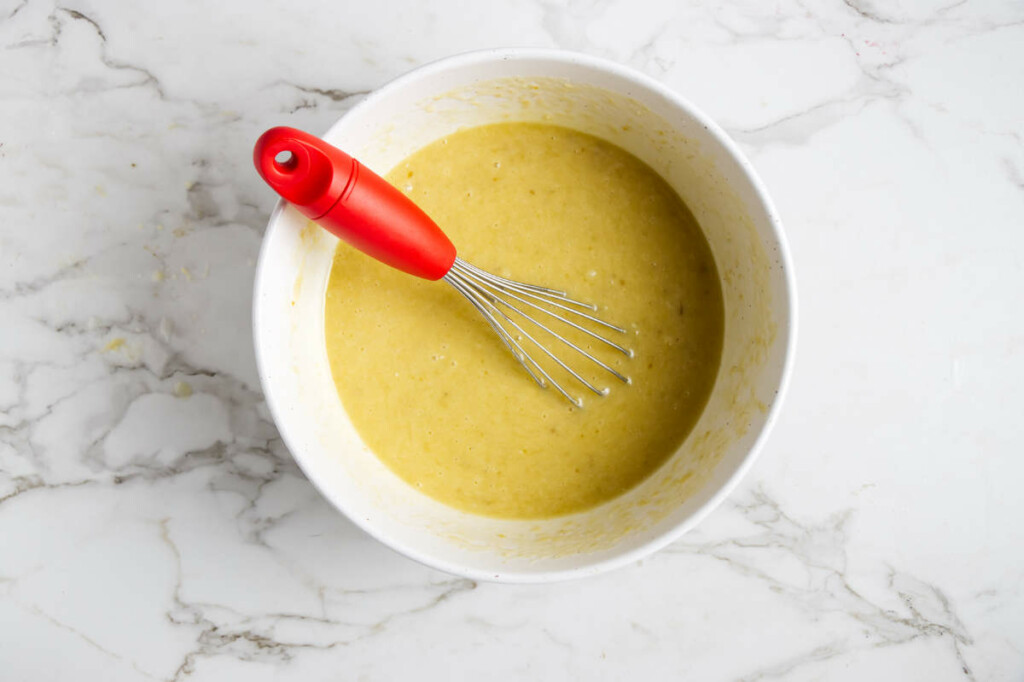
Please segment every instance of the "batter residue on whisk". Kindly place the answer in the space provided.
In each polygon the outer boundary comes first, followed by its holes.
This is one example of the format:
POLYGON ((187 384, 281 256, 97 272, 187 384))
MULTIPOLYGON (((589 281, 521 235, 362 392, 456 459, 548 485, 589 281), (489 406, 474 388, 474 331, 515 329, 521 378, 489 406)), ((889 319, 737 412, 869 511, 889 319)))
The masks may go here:
POLYGON ((510 518, 544 518, 583 510, 623 493, 647 477, 677 449, 697 421, 715 381, 722 346, 723 306, 718 276, 708 244, 687 207, 657 173, 624 150, 589 135, 550 125, 508 123, 463 130, 420 150, 393 169, 386 178, 409 195, 445 230, 465 259, 491 272, 526 282, 565 289, 576 298, 601 304, 600 316, 629 329, 624 342, 636 352, 633 359, 602 351, 602 358, 633 379, 628 387, 595 373, 612 390, 607 397, 588 395, 583 410, 574 408, 555 392, 541 390, 514 360, 478 313, 451 287, 400 273, 341 243, 337 249, 325 297, 326 347, 341 401, 366 444, 402 479, 441 502, 478 514, 510 518))

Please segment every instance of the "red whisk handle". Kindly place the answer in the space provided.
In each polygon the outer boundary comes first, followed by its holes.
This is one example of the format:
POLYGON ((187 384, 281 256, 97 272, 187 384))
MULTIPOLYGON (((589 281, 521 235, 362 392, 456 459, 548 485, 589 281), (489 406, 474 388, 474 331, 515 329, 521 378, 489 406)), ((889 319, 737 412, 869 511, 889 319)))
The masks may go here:
POLYGON ((456 257, 455 247, 434 221, 412 201, 382 178, 339 149, 308 133, 290 127, 276 127, 265 132, 255 144, 254 162, 261 177, 281 196, 305 215, 341 239, 371 256, 402 271, 430 280, 440 279, 449 271, 456 257))

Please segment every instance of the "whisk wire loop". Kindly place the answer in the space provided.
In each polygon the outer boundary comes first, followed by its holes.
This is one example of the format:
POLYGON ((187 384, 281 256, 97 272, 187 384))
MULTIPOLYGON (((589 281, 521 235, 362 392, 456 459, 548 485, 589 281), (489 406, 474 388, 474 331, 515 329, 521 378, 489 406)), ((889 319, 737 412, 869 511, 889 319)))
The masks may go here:
POLYGON ((568 318, 568 314, 576 316, 620 333, 625 333, 624 329, 570 307, 575 306, 595 311, 595 306, 569 298, 565 292, 514 281, 490 273, 457 258, 444 279, 468 300, 485 319, 519 363, 541 387, 553 386, 559 393, 576 406, 583 407, 582 399, 571 394, 568 389, 552 377, 519 341, 524 338, 586 388, 598 395, 607 395, 609 388, 600 389, 574 369, 508 314, 513 313, 522 321, 527 322, 571 349, 624 383, 630 383, 630 379, 524 310, 522 306, 538 311, 605 344, 629 357, 633 355, 632 351, 568 318), (567 314, 560 314, 538 303, 563 311, 567 314))

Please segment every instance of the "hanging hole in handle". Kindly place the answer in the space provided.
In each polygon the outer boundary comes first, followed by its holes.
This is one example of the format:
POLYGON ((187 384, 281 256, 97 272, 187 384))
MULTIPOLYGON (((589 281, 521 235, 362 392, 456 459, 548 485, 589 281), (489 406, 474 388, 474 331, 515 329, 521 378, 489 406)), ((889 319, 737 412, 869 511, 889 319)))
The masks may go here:
POLYGON ((275 155, 274 160, 274 164, 278 171, 285 173, 294 171, 297 166, 297 157, 291 150, 282 150, 275 155))

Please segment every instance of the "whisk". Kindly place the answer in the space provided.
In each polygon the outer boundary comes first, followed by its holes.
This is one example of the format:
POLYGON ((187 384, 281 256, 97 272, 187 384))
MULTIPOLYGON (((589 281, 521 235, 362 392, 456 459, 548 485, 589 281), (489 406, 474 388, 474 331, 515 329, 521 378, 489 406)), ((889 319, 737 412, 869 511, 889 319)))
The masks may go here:
POLYGON ((422 278, 447 281, 477 309, 518 362, 541 388, 551 386, 573 404, 581 408, 584 401, 551 375, 541 358, 546 357, 582 386, 600 396, 610 391, 595 384, 544 344, 554 340, 627 385, 631 379, 566 337, 569 327, 631 358, 633 351, 587 326, 624 334, 626 330, 595 317, 596 306, 569 298, 564 291, 514 281, 487 272, 457 257, 455 247, 438 226, 408 197, 344 152, 301 130, 279 126, 265 132, 255 144, 254 161, 259 174, 276 192, 306 216, 351 245, 392 267, 422 278))

